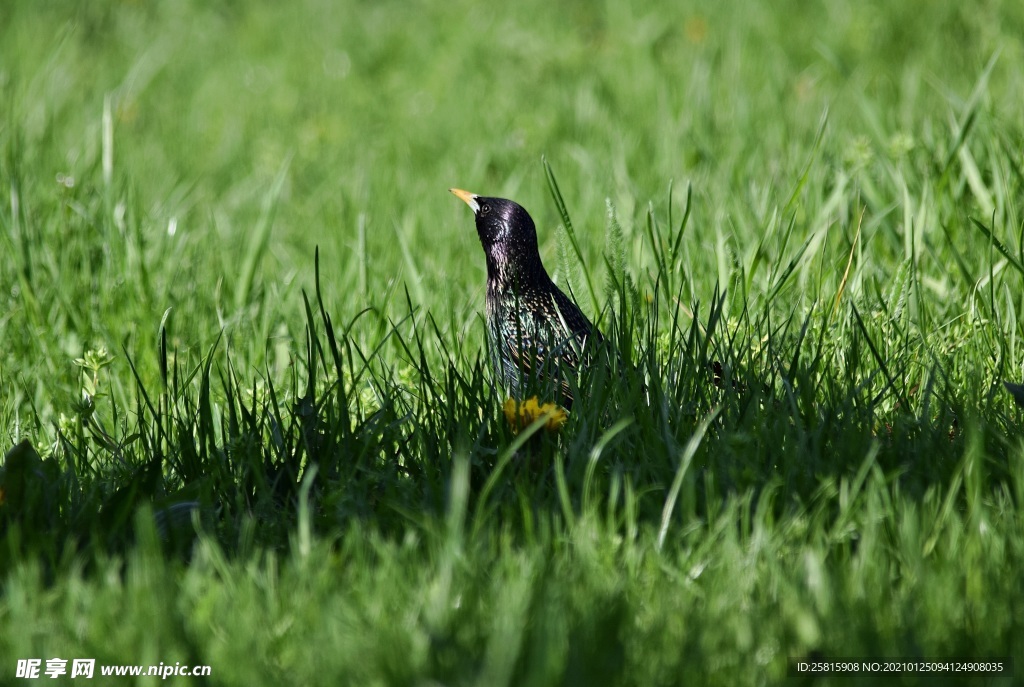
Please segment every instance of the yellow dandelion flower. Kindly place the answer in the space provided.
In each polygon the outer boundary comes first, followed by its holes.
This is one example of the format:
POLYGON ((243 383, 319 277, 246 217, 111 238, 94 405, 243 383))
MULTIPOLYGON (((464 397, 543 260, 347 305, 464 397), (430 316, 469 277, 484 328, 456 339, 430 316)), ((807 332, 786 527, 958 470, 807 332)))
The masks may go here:
POLYGON ((555 403, 549 402, 541 404, 535 396, 519 403, 515 398, 508 398, 503 404, 503 411, 508 422, 513 431, 517 433, 539 419, 546 418, 544 426, 548 432, 557 432, 567 421, 567 412, 555 403))
POLYGON ((515 428, 517 423, 518 416, 517 409, 517 403, 515 399, 510 397, 503 404, 503 411, 507 421, 511 427, 515 428))

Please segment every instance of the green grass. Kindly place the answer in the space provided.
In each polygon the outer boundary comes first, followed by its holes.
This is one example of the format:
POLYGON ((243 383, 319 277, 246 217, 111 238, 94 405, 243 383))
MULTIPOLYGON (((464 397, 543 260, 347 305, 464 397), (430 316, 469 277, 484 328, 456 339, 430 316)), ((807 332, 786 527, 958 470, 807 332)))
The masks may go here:
MULTIPOLYGON (((785 676, 789 657, 1024 657, 1024 411, 1004 384, 1024 383, 1024 7, 1018 3, 717 3, 711 6, 526 2, 504 11, 474 3, 304 3, 278 7, 269 3, 6 2, 0 10, 0 435, 8 452, 0 479, 0 683, 13 679, 17 658, 96 658, 98 664, 209 664, 210 678, 171 678, 170 684, 536 685, 805 684, 785 676), (536 218, 545 262, 620 352, 586 376, 567 425, 556 435, 535 427, 516 437, 506 424, 483 350, 484 262, 467 208, 446 192, 451 185, 519 200, 536 218)), ((877 684, 867 675, 806 684, 877 684)), ((927 684, 965 684, 947 675, 927 684)))

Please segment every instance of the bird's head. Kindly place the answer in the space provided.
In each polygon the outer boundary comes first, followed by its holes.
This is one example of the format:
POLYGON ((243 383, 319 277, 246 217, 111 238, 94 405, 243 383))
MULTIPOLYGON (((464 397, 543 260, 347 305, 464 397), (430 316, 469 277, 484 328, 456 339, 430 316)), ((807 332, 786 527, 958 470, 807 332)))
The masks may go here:
POLYGON ((516 202, 500 198, 480 196, 460 189, 449 189, 452 193, 468 204, 474 213, 476 228, 486 256, 489 277, 503 280, 506 275, 517 275, 521 277, 530 277, 538 270, 545 274, 539 255, 535 224, 525 209, 516 202))

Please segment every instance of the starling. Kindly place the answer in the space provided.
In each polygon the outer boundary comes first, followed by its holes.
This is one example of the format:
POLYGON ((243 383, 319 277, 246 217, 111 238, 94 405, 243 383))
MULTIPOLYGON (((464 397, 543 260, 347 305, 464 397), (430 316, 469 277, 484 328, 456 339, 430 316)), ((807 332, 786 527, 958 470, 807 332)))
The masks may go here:
POLYGON ((511 200, 481 196, 459 189, 449 189, 474 211, 476 228, 485 253, 487 269, 486 313, 489 349, 495 377, 515 398, 524 398, 534 385, 541 385, 541 392, 557 389, 562 405, 570 409, 573 399, 568 379, 588 358, 587 342, 602 341, 603 337, 572 300, 553 283, 541 261, 534 222, 525 209, 511 200))

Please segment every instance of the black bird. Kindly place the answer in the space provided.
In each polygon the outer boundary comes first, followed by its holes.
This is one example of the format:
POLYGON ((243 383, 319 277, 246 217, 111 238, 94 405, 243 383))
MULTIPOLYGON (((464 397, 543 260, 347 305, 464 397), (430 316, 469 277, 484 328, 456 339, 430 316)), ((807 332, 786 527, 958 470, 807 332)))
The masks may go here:
POLYGON ((557 388, 562 405, 570 409, 573 400, 568 378, 589 362, 588 342, 603 342, 603 337, 572 300, 552 282, 540 259, 535 223, 525 209, 511 200, 481 196, 459 189, 449 189, 474 211, 476 228, 485 253, 487 269, 486 315, 490 353, 495 377, 516 398, 557 388))

